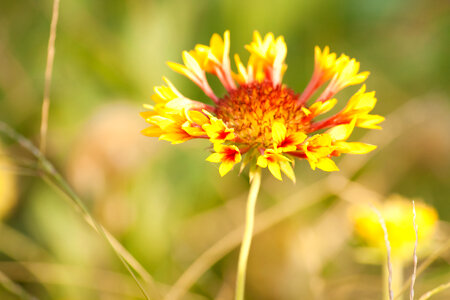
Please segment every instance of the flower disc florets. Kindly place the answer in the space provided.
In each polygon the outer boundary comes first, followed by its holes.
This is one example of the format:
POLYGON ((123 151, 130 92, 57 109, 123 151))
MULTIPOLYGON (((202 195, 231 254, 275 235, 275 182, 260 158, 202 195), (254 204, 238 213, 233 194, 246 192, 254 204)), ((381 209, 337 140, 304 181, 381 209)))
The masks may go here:
POLYGON ((281 172, 295 181, 292 165, 295 158, 307 159, 313 169, 317 168, 327 171, 337 171, 337 167, 331 158, 343 153, 364 154, 376 148, 372 145, 347 141, 354 128, 359 127, 377 129, 383 117, 369 114, 376 102, 374 92, 366 92, 364 84, 349 100, 347 105, 342 111, 316 122, 315 118, 330 111, 338 101, 333 96, 345 87, 362 83, 368 76, 368 72, 359 73, 359 63, 345 55, 338 57, 326 47, 322 50, 315 48, 315 68, 311 79, 302 94, 297 94, 291 89, 282 84, 282 78, 287 68, 285 61, 287 48, 283 37, 275 38, 271 32, 262 38, 258 31, 254 33, 253 41, 245 47, 250 53, 248 64, 244 65, 238 55, 234 56, 237 72, 232 71, 229 56, 230 36, 227 30, 223 38, 215 33, 211 39, 210 45, 196 45, 194 50, 183 52, 183 65, 169 62, 169 66, 175 71, 187 77, 195 83, 216 104, 212 106, 185 97, 165 78, 166 85, 155 87, 155 93, 152 97, 156 104, 145 107, 150 110, 140 113, 151 126, 143 130, 143 134, 176 143, 181 143, 194 138, 202 138, 209 139, 213 145, 214 153, 206 159, 212 162, 221 163, 219 170, 221 175, 225 174, 243 159, 243 166, 249 164, 253 167, 267 168, 276 178, 281 180, 281 172), (206 73, 216 75, 228 92, 222 97, 217 97, 209 85, 206 73), (306 104, 319 88, 328 81, 328 85, 312 104, 306 104))
POLYGON ((302 132, 307 132, 308 128, 308 123, 303 122, 305 115, 300 106, 296 103, 299 95, 295 95, 294 91, 284 86, 280 85, 274 87, 272 83, 268 81, 261 82, 263 83, 255 82, 239 86, 236 90, 233 90, 218 102, 216 110, 216 114, 229 128, 233 128, 236 135, 236 142, 240 143, 268 148, 272 147, 272 127, 275 122, 283 123, 286 127, 287 133, 302 132))

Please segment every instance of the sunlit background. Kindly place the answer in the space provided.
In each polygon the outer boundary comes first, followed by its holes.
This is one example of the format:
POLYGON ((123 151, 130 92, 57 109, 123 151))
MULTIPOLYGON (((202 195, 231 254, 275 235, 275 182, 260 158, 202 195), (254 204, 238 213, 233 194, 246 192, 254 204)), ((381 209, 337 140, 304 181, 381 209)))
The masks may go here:
MULTIPOLYGON (((257 210, 262 213, 250 254, 246 299, 382 299, 382 266, 386 262, 354 232, 352 214, 356 206, 400 196, 423 202, 435 208, 439 216, 435 231, 428 241, 419 242, 419 265, 433 254, 437 255, 428 268, 417 277, 416 296, 450 281, 450 223, 450 2, 446 0, 222 1, 200 0, 115 1, 61 0, 51 95, 47 155, 68 180, 96 218, 123 244, 154 278, 161 294, 165 294, 199 256, 243 223, 248 182, 247 170, 238 176, 238 169, 220 179, 217 166, 205 161, 208 154, 207 143, 193 141, 175 146, 139 135, 146 124, 139 116, 143 103, 150 103, 154 85, 161 85, 163 75, 168 77, 186 97, 208 101, 196 85, 167 68, 166 61, 181 62, 181 51, 192 49, 196 43, 208 44, 211 34, 231 30, 231 52, 247 57, 244 45, 250 43, 253 30, 284 36, 288 47, 287 68, 284 82, 298 92, 303 90, 312 74, 314 45, 330 46, 333 51, 355 57, 371 74, 367 82, 368 90, 375 90, 378 102, 374 112, 387 117, 382 131, 356 130, 354 138, 379 145, 379 149, 364 157, 345 156, 337 162, 342 172, 334 174, 311 170, 306 161, 296 163, 297 184, 282 182, 264 174, 257 210)), ((10 288, 8 282, 21 287, 39 299, 141 299, 140 292, 109 246, 78 214, 64 196, 41 179, 29 155, 9 139, 2 137, 0 151, 0 283, 0 299, 20 299, 10 288)), ((0 1, 0 119, 33 141, 38 142, 52 0, 0 1)), ((232 299, 238 253, 236 241, 218 245, 226 249, 200 277, 182 299, 232 299)), ((404 280, 411 276, 413 243, 408 257, 403 260, 404 280)), ((337 95, 344 104, 357 86, 337 95)), ((448 290, 435 295, 432 299, 450 299, 448 290)), ((412 205, 409 213, 412 228, 412 205)))

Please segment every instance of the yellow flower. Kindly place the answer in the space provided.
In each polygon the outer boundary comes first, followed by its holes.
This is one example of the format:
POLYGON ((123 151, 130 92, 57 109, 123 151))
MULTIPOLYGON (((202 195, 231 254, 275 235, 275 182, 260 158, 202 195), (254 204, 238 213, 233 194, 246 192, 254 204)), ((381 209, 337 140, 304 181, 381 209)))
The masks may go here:
POLYGON ((230 34, 227 30, 223 36, 214 33, 208 45, 197 44, 193 50, 183 52, 183 64, 170 62, 169 66, 175 71, 187 77, 200 87, 209 98, 214 102, 213 106, 184 97, 168 79, 164 78, 166 85, 156 87, 152 98, 157 104, 144 106, 150 110, 141 114, 151 126, 143 130, 143 134, 176 143, 181 143, 194 138, 208 139, 214 146, 215 153, 207 160, 221 163, 219 170, 222 176, 230 171, 233 165, 241 161, 241 156, 245 156, 243 166, 267 168, 280 181, 282 172, 294 182, 295 176, 292 168, 295 158, 306 159, 313 170, 317 168, 327 171, 338 171, 332 157, 345 153, 362 154, 375 149, 372 145, 347 141, 354 127, 377 128, 383 117, 369 114, 376 102, 373 92, 365 93, 365 85, 356 93, 342 111, 317 122, 316 117, 325 115, 334 108, 338 100, 333 96, 347 86, 363 83, 369 72, 359 72, 359 62, 343 54, 338 57, 327 46, 323 50, 315 47, 315 65, 313 75, 304 92, 299 95, 281 82, 287 67, 286 62, 287 46, 282 36, 277 37, 270 33, 263 36, 255 30, 252 42, 244 47, 251 53, 246 64, 235 54, 236 71, 232 70, 230 64, 230 34), (223 96, 217 96, 211 88, 206 77, 206 72, 216 76, 227 91, 223 96), (307 103, 315 92, 329 80, 322 94, 308 105, 307 103), (324 129, 328 130, 323 133, 316 132, 324 129))
POLYGON ((7 154, 3 151, 0 143, 0 221, 10 212, 12 208, 15 204, 17 200, 16 177, 14 174, 14 166, 8 158, 7 154))
MULTIPOLYGON (((416 237, 413 224, 413 216, 412 201, 399 196, 392 196, 383 203, 379 210, 385 221, 393 257, 408 259, 412 257, 412 251, 414 247, 416 237)), ((385 251, 384 233, 379 222, 377 214, 369 207, 358 207, 353 210, 351 214, 353 220, 355 232, 368 246, 385 251)), ((436 210, 432 207, 420 202, 415 202, 416 216, 416 224, 418 228, 418 238, 419 248, 423 249, 429 246, 434 233, 437 227, 438 216, 436 210)))

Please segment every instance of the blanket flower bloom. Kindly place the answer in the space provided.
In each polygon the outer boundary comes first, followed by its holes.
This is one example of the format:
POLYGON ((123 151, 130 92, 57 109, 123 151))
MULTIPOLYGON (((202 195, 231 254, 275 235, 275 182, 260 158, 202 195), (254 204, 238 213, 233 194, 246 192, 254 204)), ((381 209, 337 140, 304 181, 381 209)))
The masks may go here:
POLYGON ((213 105, 190 99, 179 92, 167 78, 163 78, 166 84, 154 88, 155 93, 152 97, 156 105, 146 105, 147 110, 140 115, 151 125, 142 131, 144 135, 161 139, 175 144, 198 138, 210 140, 214 152, 206 159, 211 162, 220 163, 219 171, 222 176, 231 170, 235 164, 242 162, 241 171, 245 166, 267 168, 277 179, 282 180, 281 172, 295 182, 295 176, 292 168, 295 158, 306 159, 312 168, 327 171, 339 170, 332 158, 344 153, 357 154, 364 154, 374 150, 376 146, 358 142, 347 141, 355 127, 379 129, 378 124, 384 120, 383 116, 369 114, 376 104, 375 92, 366 92, 365 84, 350 98, 346 106, 339 112, 324 118, 324 114, 328 113, 337 103, 336 94, 346 87, 363 83, 368 76, 369 72, 359 72, 359 62, 343 54, 339 56, 330 52, 329 47, 322 49, 315 47, 315 64, 312 78, 302 93, 298 94, 281 82, 287 67, 285 63, 287 47, 282 36, 276 38, 271 32, 263 37, 255 30, 252 43, 245 46, 250 54, 247 64, 243 63, 238 55, 234 56, 237 71, 232 71, 229 52, 230 48, 230 34, 227 30, 222 38, 218 33, 213 35, 208 45, 197 44, 193 50, 182 52, 183 64, 168 62, 169 67, 193 81, 212 101, 213 105), (224 96, 218 97, 211 88, 207 79, 207 73, 217 77, 227 92, 224 96), (321 93, 317 93, 321 87, 325 87, 321 93))

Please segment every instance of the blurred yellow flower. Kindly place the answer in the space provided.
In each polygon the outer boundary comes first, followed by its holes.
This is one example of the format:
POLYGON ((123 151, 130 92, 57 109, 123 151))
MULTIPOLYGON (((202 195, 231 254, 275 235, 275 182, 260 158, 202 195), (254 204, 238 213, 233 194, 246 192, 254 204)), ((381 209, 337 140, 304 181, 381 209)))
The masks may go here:
POLYGON ((17 200, 16 177, 13 171, 14 166, 2 150, 0 144, 0 220, 8 214, 16 202, 17 200))
MULTIPOLYGON (((413 224, 413 214, 412 201, 398 196, 393 196, 385 201, 379 210, 385 221, 393 257, 401 259, 411 259, 416 237, 413 224)), ((386 248, 384 238, 384 234, 377 215, 370 207, 359 207, 352 212, 352 217, 354 224, 355 233, 370 247, 377 248, 384 252, 386 248)), ((432 207, 420 202, 415 202, 416 216, 416 224, 418 228, 418 237, 419 249, 425 249, 430 243, 437 226, 438 216, 436 210, 432 207)))
POLYGON ((221 163, 220 172, 222 176, 231 170, 244 156, 243 165, 257 166, 268 169, 277 179, 282 180, 281 171, 294 182, 295 176, 292 168, 295 158, 307 159, 313 169, 317 168, 327 171, 337 171, 338 167, 331 158, 342 153, 363 154, 374 150, 376 146, 360 143, 346 142, 355 127, 378 129, 383 117, 369 114, 376 102, 374 92, 365 93, 365 85, 352 97, 346 107, 340 112, 319 121, 314 119, 328 112, 337 104, 336 94, 345 87, 362 83, 369 76, 368 72, 359 72, 359 62, 344 55, 338 57, 326 47, 322 51, 319 47, 315 47, 315 67, 312 78, 303 93, 299 95, 281 82, 287 67, 285 63, 287 47, 283 37, 276 37, 270 32, 263 37, 255 30, 253 37, 253 41, 244 47, 251 53, 246 66, 236 54, 235 57, 237 72, 232 71, 229 58, 230 42, 230 34, 227 30, 222 38, 219 34, 213 34, 209 45, 196 45, 194 50, 182 52, 183 64, 169 62, 168 65, 175 71, 189 78, 211 99, 214 105, 209 105, 184 97, 167 78, 163 78, 167 85, 154 87, 155 93, 152 98, 157 105, 145 105, 149 110, 140 114, 151 125, 141 132, 145 135, 169 141, 175 144, 196 138, 209 139, 214 147, 215 153, 207 161, 221 163), (216 76, 227 91, 223 97, 218 97, 211 88, 206 77, 206 72, 216 76), (313 94, 328 81, 330 82, 310 106, 306 104, 313 94), (322 133, 316 131, 330 129, 322 133))

